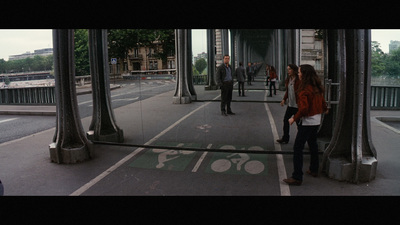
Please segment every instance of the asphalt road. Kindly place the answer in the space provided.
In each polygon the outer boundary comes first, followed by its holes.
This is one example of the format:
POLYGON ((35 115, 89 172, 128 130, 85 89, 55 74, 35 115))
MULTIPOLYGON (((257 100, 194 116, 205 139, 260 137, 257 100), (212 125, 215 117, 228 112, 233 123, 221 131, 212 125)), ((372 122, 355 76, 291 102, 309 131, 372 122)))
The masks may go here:
MULTIPOLYGON (((154 96, 161 93, 173 90, 175 87, 175 81, 167 80, 153 80, 137 81, 131 80, 127 81, 123 80, 116 83, 121 85, 121 88, 113 90, 111 92, 112 105, 113 109, 141 100, 154 96)), ((56 121, 55 116, 37 116, 15 115, 0 115, 0 143, 2 143, 21 138, 45 130, 55 127, 56 121)), ((84 118, 92 115, 93 105, 92 98, 92 94, 77 95, 80 117, 84 118)))

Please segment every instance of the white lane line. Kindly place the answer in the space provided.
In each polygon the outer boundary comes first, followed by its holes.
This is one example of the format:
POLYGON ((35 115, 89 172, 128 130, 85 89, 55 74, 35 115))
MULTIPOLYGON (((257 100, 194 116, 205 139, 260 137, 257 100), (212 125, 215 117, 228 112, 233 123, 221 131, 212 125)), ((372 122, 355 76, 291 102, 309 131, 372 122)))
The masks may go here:
MULTIPOLYGON (((77 190, 70 194, 70 196, 78 196, 80 195, 91 187, 97 183, 109 174, 115 170, 140 152, 146 148, 139 148, 134 151, 109 168, 105 171, 87 183, 77 190)), ((193 114, 206 106, 212 102, 208 102, 195 109, 187 114, 177 121, 164 130, 147 142, 146 141, 145 145, 149 145, 155 141, 166 133, 172 129, 184 120, 193 114)), ((214 100, 221 96, 220 95, 219 95, 212 100, 214 100)))
POLYGON ((19 118, 9 118, 11 119, 0 120, 0 124, 1 123, 12 121, 17 119, 19 118))
MULTIPOLYGON (((282 154, 276 154, 278 171, 279 182, 280 186, 281 196, 291 196, 290 192, 289 185, 283 183, 283 179, 287 178, 287 176, 284 162, 282 154)), ((270 122, 271 128, 273 135, 273 139, 274 143, 275 151, 281 151, 281 145, 275 141, 280 138, 279 137, 274 120, 272 114, 268 105, 268 103, 264 103, 268 116, 270 122)), ((264 102, 265 101, 267 100, 267 92, 265 92, 264 102)))
MULTIPOLYGON (((201 156, 200 158, 194 167, 192 171, 193 172, 197 172, 197 171, 201 164, 208 152, 205 151, 201 156)), ((210 144, 205 148, 210 149, 212 145, 212 144, 210 144)))

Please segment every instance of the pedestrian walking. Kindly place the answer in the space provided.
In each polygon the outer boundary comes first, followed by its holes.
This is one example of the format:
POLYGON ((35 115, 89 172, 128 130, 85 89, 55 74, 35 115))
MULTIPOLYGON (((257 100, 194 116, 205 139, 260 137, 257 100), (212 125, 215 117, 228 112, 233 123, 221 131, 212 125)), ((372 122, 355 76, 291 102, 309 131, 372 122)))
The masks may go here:
POLYGON ((253 63, 253 70, 252 81, 255 81, 255 77, 256 77, 258 71, 258 67, 257 67, 256 63, 253 63))
POLYGON ((294 171, 291 177, 283 180, 285 182, 290 185, 302 185, 303 175, 302 169, 303 167, 303 151, 305 143, 307 142, 309 146, 311 157, 310 165, 307 174, 311 175, 314 177, 318 176, 319 163, 317 137, 317 133, 321 120, 322 113, 328 113, 327 105, 324 98, 324 89, 319 78, 311 65, 305 64, 299 66, 298 73, 299 78, 301 81, 298 90, 298 111, 293 117, 289 119, 289 124, 292 125, 295 121, 298 122, 298 130, 294 145, 294 152, 293 159, 294 171))
POLYGON ((244 67, 242 62, 239 62, 239 67, 236 69, 235 74, 236 78, 238 82, 238 90, 239 96, 245 96, 244 89, 244 83, 246 78, 245 71, 244 67))
POLYGON ((288 73, 288 77, 285 81, 285 86, 286 90, 283 99, 280 104, 283 106, 287 103, 287 106, 283 121, 283 136, 282 138, 277 140, 277 142, 282 144, 283 143, 287 144, 289 142, 290 136, 289 134, 290 130, 290 126, 288 121, 291 117, 297 113, 298 109, 297 103, 298 95, 297 91, 300 83, 300 81, 298 77, 298 68, 297 66, 293 64, 289 64, 287 68, 288 73))
POLYGON ((251 62, 249 62, 247 68, 246 67, 247 79, 247 84, 249 85, 253 85, 251 84, 253 73, 253 68, 251 64, 251 62))
POLYGON ((232 112, 231 108, 231 104, 233 88, 233 82, 232 69, 230 65, 229 64, 230 57, 229 55, 225 55, 223 59, 224 60, 223 64, 222 64, 217 68, 216 75, 217 84, 218 84, 221 90, 221 114, 224 116, 230 115, 234 115, 236 114, 232 112), (224 110, 226 106, 227 110, 224 110))
POLYGON ((276 95, 276 87, 275 85, 277 78, 276 70, 274 66, 271 66, 270 69, 270 74, 269 83, 270 81, 269 92, 270 92, 269 97, 272 97, 272 87, 274 87, 274 95, 276 95))
POLYGON ((270 67, 267 63, 266 68, 266 85, 264 86, 268 86, 270 75, 269 76, 270 72, 270 67))

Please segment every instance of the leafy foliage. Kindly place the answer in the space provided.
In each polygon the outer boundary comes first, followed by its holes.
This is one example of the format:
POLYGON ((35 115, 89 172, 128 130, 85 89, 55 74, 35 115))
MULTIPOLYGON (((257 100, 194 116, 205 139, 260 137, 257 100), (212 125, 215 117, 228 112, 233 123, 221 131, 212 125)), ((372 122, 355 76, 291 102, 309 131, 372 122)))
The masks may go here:
POLYGON ((373 41, 371 43, 371 50, 372 48, 371 57, 371 72, 372 76, 380 76, 384 75, 395 76, 400 76, 400 49, 395 50, 388 54, 385 53, 381 50, 379 42, 373 41))
POLYGON ((205 59, 203 58, 201 58, 197 60, 194 66, 195 66, 196 70, 201 74, 206 67, 207 67, 207 63, 205 59))

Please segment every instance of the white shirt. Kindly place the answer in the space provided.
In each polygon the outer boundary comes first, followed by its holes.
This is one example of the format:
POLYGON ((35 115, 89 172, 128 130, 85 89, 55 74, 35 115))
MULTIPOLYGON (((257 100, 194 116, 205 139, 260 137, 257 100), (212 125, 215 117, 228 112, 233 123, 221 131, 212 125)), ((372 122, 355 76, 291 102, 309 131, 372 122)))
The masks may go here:
POLYGON ((321 121, 321 115, 323 114, 317 114, 312 116, 306 117, 302 117, 302 126, 313 126, 320 125, 321 121))

